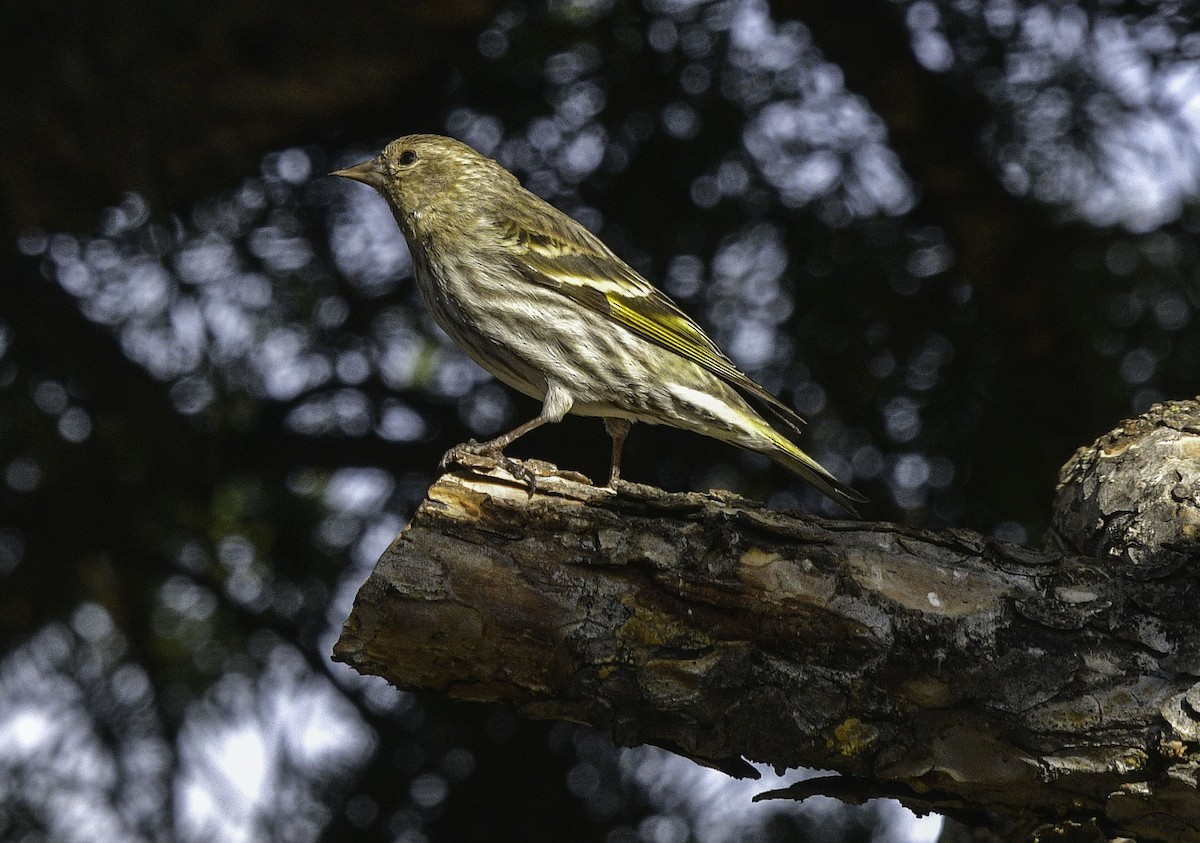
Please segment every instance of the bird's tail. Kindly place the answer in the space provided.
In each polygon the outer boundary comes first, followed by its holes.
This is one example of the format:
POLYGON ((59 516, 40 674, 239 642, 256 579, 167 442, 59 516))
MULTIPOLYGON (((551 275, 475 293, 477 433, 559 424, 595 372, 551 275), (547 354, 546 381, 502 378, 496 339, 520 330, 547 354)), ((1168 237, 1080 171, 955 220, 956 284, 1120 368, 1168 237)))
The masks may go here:
POLYGON ((768 456, 798 475, 851 514, 860 516, 855 505, 869 503, 868 499, 840 481, 759 413, 738 390, 714 377, 693 387, 675 384, 672 388, 674 397, 679 400, 679 409, 667 422, 768 456))
POLYGON ((765 454, 791 470, 820 491, 840 506, 855 516, 859 516, 856 505, 870 502, 866 497, 838 480, 827 470, 795 444, 776 430, 767 426, 768 437, 773 447, 762 450, 765 454))

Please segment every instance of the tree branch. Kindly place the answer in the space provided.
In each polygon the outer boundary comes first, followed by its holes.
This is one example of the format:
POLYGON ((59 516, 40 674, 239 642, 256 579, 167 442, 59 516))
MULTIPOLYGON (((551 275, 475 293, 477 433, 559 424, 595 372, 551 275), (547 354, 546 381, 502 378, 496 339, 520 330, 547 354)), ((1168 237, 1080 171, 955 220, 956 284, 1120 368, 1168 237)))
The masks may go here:
POLYGON ((831 520, 778 512, 722 492, 675 494, 628 483, 612 493, 544 463, 525 463, 541 478, 532 497, 494 463, 478 457, 443 476, 362 588, 334 657, 405 688, 439 690, 459 699, 509 702, 528 717, 572 720, 605 729, 621 744, 653 743, 742 776, 755 774, 741 759, 838 770, 843 776, 767 796, 835 795, 850 800, 892 795, 918 811, 936 810, 1014 836, 1054 831, 1057 839, 1199 840, 1200 628, 1196 621, 1200 511, 1200 404, 1183 402, 1153 411, 1077 453, 1065 469, 1052 550, 1022 547, 963 530, 934 533, 894 524, 831 520), (1158 545, 1121 556, 1131 530, 1153 521, 1166 525, 1151 534, 1158 545), (1086 537, 1098 523, 1107 538, 1090 544, 1086 537))

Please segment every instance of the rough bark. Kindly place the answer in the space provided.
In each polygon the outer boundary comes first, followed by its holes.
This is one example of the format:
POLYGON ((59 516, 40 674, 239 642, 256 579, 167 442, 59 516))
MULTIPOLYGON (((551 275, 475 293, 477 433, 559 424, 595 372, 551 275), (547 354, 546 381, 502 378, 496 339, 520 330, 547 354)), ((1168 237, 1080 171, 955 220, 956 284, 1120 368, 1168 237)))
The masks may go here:
POLYGON ((493 462, 476 457, 443 476, 362 588, 334 657, 408 689, 435 689, 459 699, 509 702, 528 717, 572 720, 605 729, 621 744, 654 743, 736 774, 754 774, 742 759, 837 770, 842 776, 811 779, 775 796, 798 798, 820 793, 858 800, 886 794, 920 811, 936 810, 1015 839, 1200 841, 1200 627, 1196 612, 1200 583, 1200 403, 1182 402, 1154 409, 1077 453, 1063 470, 1054 528, 1045 550, 1014 545, 961 529, 935 533, 895 524, 827 519, 775 511, 722 492, 675 494, 625 483, 614 493, 543 463, 526 463, 540 478, 532 496, 493 462))

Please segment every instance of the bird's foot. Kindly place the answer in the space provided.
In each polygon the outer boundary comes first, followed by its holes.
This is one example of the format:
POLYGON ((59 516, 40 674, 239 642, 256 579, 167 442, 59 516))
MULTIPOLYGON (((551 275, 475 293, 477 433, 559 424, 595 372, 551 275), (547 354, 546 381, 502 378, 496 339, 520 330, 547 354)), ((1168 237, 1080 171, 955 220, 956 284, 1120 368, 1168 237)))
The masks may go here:
POLYGON ((451 466, 458 465, 470 467, 472 461, 465 458, 475 456, 488 456, 491 452, 483 448, 481 444, 472 438, 467 442, 455 445, 445 452, 438 464, 439 472, 446 472, 451 466))
POLYGON ((439 471, 445 472, 452 465, 460 465, 470 468, 479 468, 470 457, 483 457, 494 461, 505 471, 525 486, 528 496, 531 498, 537 487, 537 475, 519 461, 508 458, 503 454, 501 449, 489 442, 480 443, 472 439, 467 442, 452 447, 445 453, 439 463, 439 471))
POLYGON ((618 477, 610 480, 605 486, 601 487, 615 494, 630 497, 644 496, 648 489, 654 488, 618 477))
POLYGON ((500 466, 512 476, 524 484, 528 497, 531 499, 537 487, 537 475, 520 462, 506 457, 498 453, 496 458, 500 466))

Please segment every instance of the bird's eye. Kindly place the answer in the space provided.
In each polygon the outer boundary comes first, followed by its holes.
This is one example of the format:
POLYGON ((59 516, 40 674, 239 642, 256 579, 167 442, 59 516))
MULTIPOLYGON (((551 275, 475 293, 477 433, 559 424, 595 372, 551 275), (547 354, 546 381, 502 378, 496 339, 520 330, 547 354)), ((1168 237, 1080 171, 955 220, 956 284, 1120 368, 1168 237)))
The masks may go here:
POLYGON ((398 162, 400 165, 407 166, 412 165, 417 160, 417 156, 416 152, 410 149, 406 149, 398 156, 398 162))

